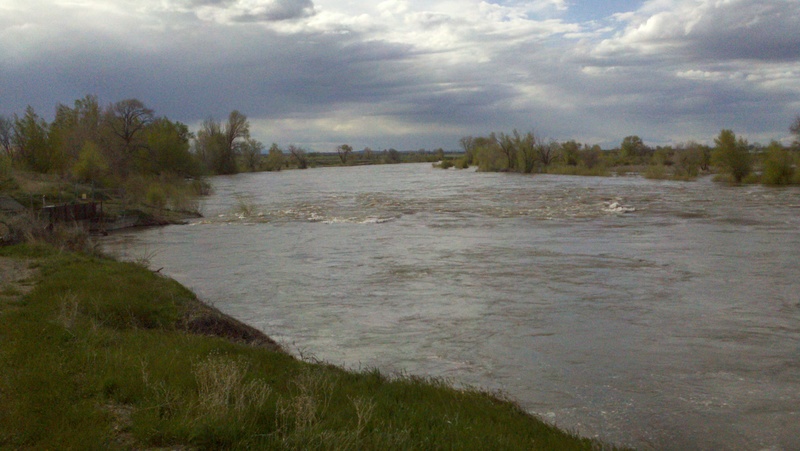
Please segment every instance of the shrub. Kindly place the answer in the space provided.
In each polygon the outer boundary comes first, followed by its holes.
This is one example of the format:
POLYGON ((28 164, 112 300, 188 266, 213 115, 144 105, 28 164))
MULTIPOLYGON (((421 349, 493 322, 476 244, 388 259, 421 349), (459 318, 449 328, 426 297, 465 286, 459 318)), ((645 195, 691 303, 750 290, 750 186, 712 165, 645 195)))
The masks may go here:
POLYGON ((158 209, 162 209, 166 206, 167 200, 167 194, 165 189, 162 185, 157 183, 152 183, 148 188, 146 195, 146 202, 152 206, 158 209))
POLYGON ((712 154, 712 162, 731 177, 735 183, 740 183, 752 172, 752 161, 748 149, 747 142, 741 138, 737 140, 735 134, 730 130, 722 130, 718 138, 715 139, 716 147, 712 154))
POLYGON ((768 148, 763 170, 762 179, 763 183, 769 185, 787 185, 794 183, 795 175, 794 158, 788 150, 784 149, 781 144, 773 141, 768 148))

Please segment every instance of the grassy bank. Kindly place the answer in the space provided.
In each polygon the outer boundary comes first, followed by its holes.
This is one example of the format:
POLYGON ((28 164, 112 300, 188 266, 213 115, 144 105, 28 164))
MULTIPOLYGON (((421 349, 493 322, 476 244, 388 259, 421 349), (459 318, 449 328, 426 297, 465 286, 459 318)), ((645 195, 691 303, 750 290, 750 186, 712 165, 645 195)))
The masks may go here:
POLYGON ((4 281, 0 297, 0 444, 2 449, 132 449, 164 447, 198 449, 242 448, 253 449, 594 449, 600 444, 565 433, 530 417, 515 404, 472 390, 455 390, 438 381, 407 377, 387 377, 376 371, 350 372, 328 365, 304 362, 291 357, 266 336, 201 304, 188 289, 137 264, 59 251, 44 245, 20 245, 0 249, 4 281))

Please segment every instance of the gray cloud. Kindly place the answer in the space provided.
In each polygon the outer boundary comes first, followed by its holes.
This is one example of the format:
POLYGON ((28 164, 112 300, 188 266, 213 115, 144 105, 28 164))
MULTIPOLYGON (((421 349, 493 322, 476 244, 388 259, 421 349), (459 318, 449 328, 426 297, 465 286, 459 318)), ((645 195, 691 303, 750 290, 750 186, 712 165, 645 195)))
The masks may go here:
POLYGON ((136 96, 159 113, 194 125, 208 116, 223 117, 233 108, 248 114, 262 142, 300 143, 325 151, 332 142, 400 148, 438 147, 455 148, 461 135, 533 129, 545 136, 615 145, 626 135, 638 134, 651 144, 690 139, 709 141, 723 126, 760 141, 788 136, 788 124, 800 108, 800 72, 797 68, 798 2, 750 0, 731 1, 718 8, 701 0, 678 0, 649 3, 635 13, 617 18, 616 30, 595 30, 592 24, 571 24, 549 19, 538 21, 496 4, 477 8, 434 2, 424 7, 398 1, 373 10, 369 5, 348 14, 334 9, 334 0, 316 7, 309 1, 266 2, 237 0, 202 0, 167 3, 145 0, 138 15, 119 9, 56 6, 45 14, 23 7, 0 21, 0 114, 22 112, 28 103, 48 116, 57 102, 67 103, 91 93, 108 102, 136 96))

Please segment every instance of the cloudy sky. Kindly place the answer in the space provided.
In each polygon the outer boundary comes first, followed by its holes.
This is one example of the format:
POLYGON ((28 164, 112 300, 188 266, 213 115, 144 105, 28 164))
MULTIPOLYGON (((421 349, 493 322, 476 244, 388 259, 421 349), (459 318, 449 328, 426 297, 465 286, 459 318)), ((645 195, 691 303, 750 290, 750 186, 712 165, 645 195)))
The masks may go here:
POLYGON ((377 149, 457 148, 459 137, 518 129, 554 139, 616 145, 626 136, 636 134, 652 145, 696 140, 710 143, 721 128, 729 128, 752 141, 789 140, 788 126, 800 111, 800 0, 484 0, 0 0, 0 115, 21 114, 29 104, 50 121, 56 103, 70 104, 88 94, 96 94, 104 104, 128 98, 138 98, 158 114, 189 124, 194 130, 205 117, 224 118, 234 108, 249 116, 253 136, 266 143, 297 144, 311 150, 332 151, 338 143, 377 149))

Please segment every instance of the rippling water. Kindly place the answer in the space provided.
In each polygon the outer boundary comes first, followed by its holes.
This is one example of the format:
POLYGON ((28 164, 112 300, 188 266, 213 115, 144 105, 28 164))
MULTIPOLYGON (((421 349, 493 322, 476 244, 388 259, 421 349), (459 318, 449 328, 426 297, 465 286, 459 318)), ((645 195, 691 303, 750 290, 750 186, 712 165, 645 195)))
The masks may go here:
POLYGON ((506 392, 528 410, 550 422, 588 436, 645 449, 800 449, 800 190, 721 186, 705 180, 690 183, 651 181, 635 177, 608 178, 497 174, 432 169, 429 165, 394 165, 251 174, 213 178, 215 194, 203 201, 204 218, 188 225, 117 234, 108 239, 106 248, 127 258, 151 257, 152 266, 184 283, 216 307, 265 331, 293 352, 352 368, 369 368, 449 378, 452 382, 506 392))

